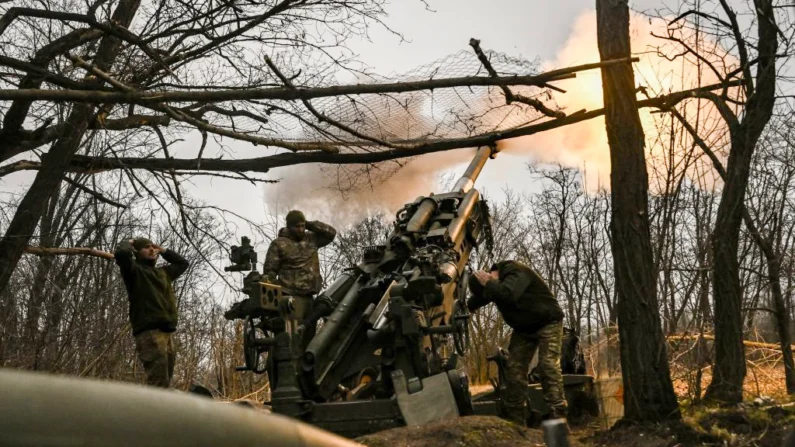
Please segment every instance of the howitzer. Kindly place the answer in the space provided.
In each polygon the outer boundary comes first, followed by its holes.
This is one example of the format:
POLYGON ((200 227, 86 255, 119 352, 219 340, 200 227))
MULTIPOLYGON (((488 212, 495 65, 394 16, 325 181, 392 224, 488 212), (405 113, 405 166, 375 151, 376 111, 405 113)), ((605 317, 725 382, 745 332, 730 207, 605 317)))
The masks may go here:
POLYGON ((473 413, 467 375, 457 368, 457 358, 465 354, 468 343, 468 312, 465 304, 471 252, 482 242, 491 240, 488 208, 473 185, 487 160, 496 154, 493 148, 484 147, 479 149, 464 174, 449 192, 419 198, 397 212, 393 230, 383 245, 367 247, 359 264, 348 269, 315 299, 312 315, 307 322, 294 321, 289 296, 253 271, 244 280, 244 292, 249 296, 225 314, 228 319, 246 320, 246 333, 244 338, 245 366, 238 369, 268 373, 272 391, 271 406, 275 412, 290 415, 340 434, 353 436, 402 425, 415 425, 473 413), (303 327, 325 317, 323 325, 305 347, 300 343, 303 327))

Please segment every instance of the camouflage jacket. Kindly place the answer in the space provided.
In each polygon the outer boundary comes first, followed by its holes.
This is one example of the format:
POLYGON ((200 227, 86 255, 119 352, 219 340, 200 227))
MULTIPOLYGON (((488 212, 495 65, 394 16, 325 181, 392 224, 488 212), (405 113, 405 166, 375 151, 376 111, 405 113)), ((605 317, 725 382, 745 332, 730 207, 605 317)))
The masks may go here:
POLYGON ((318 254, 318 249, 327 245, 333 241, 336 235, 336 230, 329 225, 318 221, 308 221, 304 239, 300 241, 291 238, 286 228, 280 229, 278 237, 270 244, 263 267, 264 279, 271 281, 284 287, 284 293, 302 296, 316 295, 321 289, 322 285, 318 254))

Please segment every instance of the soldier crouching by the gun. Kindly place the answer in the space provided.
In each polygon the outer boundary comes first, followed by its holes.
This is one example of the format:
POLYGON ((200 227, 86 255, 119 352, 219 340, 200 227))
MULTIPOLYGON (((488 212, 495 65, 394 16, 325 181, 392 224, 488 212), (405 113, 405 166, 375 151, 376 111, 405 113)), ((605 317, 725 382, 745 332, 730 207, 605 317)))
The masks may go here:
POLYGON ((283 293, 292 297, 296 319, 305 325, 301 347, 305 348, 314 336, 316 328, 314 323, 308 321, 312 312, 314 296, 321 291, 322 283, 318 254, 318 250, 332 242, 336 235, 336 230, 329 225, 319 221, 307 221, 301 211, 293 210, 286 215, 286 227, 279 230, 278 236, 269 247, 263 267, 263 281, 283 286, 283 293))
POLYGON ((549 407, 551 418, 566 418, 567 404, 564 397, 562 376, 560 364, 563 327, 563 312, 544 280, 531 268, 516 261, 505 261, 492 265, 490 272, 480 271, 471 276, 469 284, 473 296, 467 303, 468 311, 473 312, 493 301, 508 325, 513 329, 508 350, 509 354, 506 375, 507 387, 504 403, 507 418, 522 425, 526 424, 527 414, 525 404, 529 365, 536 351, 539 350, 539 368, 544 399, 549 407))

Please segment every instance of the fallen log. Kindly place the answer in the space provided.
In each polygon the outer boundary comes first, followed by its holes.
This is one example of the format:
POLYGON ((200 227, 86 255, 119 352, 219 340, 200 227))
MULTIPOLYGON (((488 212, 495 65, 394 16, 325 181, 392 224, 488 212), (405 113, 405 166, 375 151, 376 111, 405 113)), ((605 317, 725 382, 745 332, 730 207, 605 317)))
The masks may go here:
MULTIPOLYGON (((747 340, 743 340, 744 346, 749 347, 765 349, 781 350, 781 345, 776 343, 770 343, 756 342, 747 340)), ((714 335, 705 335, 701 336, 697 335, 670 335, 666 337, 669 340, 696 340, 700 337, 706 340, 714 341, 714 335)), ((794 350, 795 349, 795 345, 792 345, 794 350)))

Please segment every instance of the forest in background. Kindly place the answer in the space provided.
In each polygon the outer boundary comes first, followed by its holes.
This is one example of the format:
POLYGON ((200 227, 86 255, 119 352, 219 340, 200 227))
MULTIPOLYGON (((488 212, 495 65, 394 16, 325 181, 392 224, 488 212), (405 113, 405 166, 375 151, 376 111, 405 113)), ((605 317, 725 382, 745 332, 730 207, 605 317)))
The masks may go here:
MULTIPOLYGON (((288 175, 294 165, 322 162, 337 168, 338 190, 365 188, 399 175, 403 163, 389 161, 448 150, 496 144, 605 116, 612 155, 612 188, 591 188, 587 169, 529 159, 526 176, 538 182, 534 193, 506 190, 491 205, 495 245, 491 253, 478 252, 471 262, 474 269, 508 257, 528 263, 546 277, 564 308, 567 325, 579 332, 594 374, 638 374, 664 383, 659 389, 626 390, 666 401, 666 371, 642 372, 641 364, 664 352, 680 399, 700 400, 714 370, 721 377, 714 395, 737 402, 736 381, 758 381, 758 370, 783 390, 795 392, 790 336, 795 272, 793 114, 787 72, 793 28, 789 9, 770 0, 683 2, 656 17, 667 24, 656 48, 642 48, 687 67, 665 88, 650 88, 645 77, 631 78, 627 2, 597 1, 600 62, 605 94, 604 109, 582 110, 558 107, 556 83, 586 68, 574 67, 541 73, 537 64, 482 49, 474 38, 467 63, 426 66, 401 79, 379 77, 363 69, 345 47, 346 39, 366 34, 367 26, 386 26, 382 1, 335 2, 292 0, 256 4, 116 1, 76 1, 0 3, 0 114, 0 176, 11 179, 21 170, 36 173, 26 193, 2 197, 0 256, 0 362, 2 366, 114 380, 141 381, 128 326, 126 297, 114 262, 95 256, 39 256, 26 253, 27 247, 87 247, 111 252, 119 240, 141 233, 185 255, 192 266, 177 284, 181 320, 175 385, 182 389, 199 382, 227 399, 267 395, 264 378, 233 372, 240 361, 241 328, 222 318, 238 280, 220 270, 242 222, 264 244, 277 233, 279 214, 269 222, 248 222, 191 194, 190 179, 202 176, 232 178, 269 188, 271 168, 288 175), (232 141, 281 149, 273 155, 224 160, 232 141), (432 121, 422 114, 421 94, 457 106, 432 121), (649 330, 616 347, 616 333, 642 321, 649 330), (336 86, 339 71, 365 76, 367 83, 336 86), (654 111, 641 128, 637 108, 654 111), (191 135, 200 147, 179 144, 191 135)), ((391 218, 374 214, 345 228, 321 254, 325 281, 357 261, 363 247, 384 241, 391 218)), ((493 307, 474 315, 468 369, 477 384, 487 380, 485 355, 504 343, 509 333, 493 307)), ((660 417, 660 413, 637 410, 639 419, 660 417)), ((763 388, 746 387, 746 398, 763 388)))

